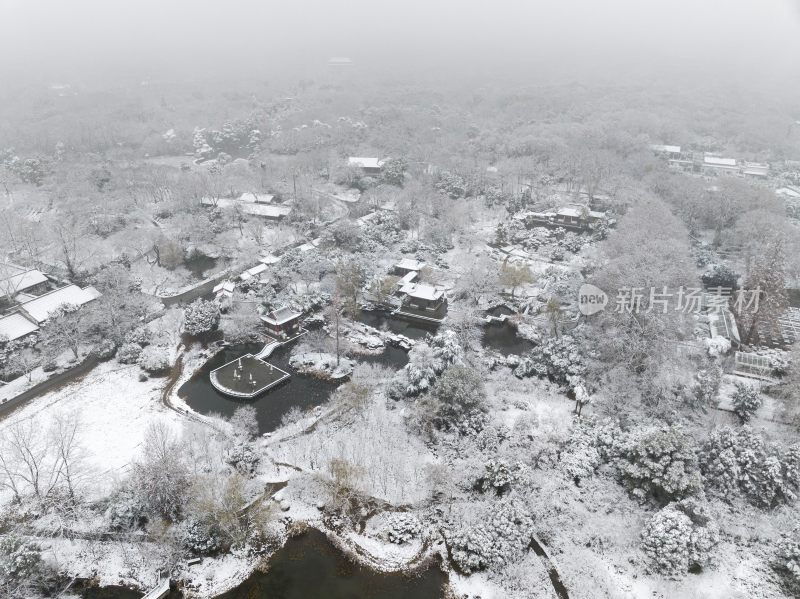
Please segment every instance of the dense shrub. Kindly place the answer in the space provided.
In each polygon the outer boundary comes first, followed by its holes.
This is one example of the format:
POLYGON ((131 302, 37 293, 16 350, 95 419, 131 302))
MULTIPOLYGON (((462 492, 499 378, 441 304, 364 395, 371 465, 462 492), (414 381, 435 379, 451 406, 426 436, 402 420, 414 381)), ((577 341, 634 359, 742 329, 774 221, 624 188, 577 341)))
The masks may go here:
POLYGON ((215 302, 199 299, 187 306, 184 310, 184 330, 191 335, 201 337, 206 335, 216 330, 219 324, 220 318, 220 312, 219 307, 215 302))
POLYGON ((250 444, 245 442, 235 442, 225 450, 225 462, 235 468, 239 473, 248 475, 253 473, 260 459, 258 454, 254 451, 250 444))
POLYGON ((622 479, 634 496, 643 499, 652 498, 661 504, 687 497, 701 490, 702 486, 696 448, 693 439, 674 427, 651 430, 639 435, 626 452, 621 467, 622 479))
POLYGON ((209 525, 190 515, 185 521, 181 523, 181 541, 184 547, 194 554, 199 555, 208 555, 218 551, 221 547, 221 543, 215 527, 209 525))
POLYGON ((525 509, 510 501, 503 501, 484 508, 485 513, 480 514, 470 523, 462 521, 447 524, 444 531, 445 537, 453 563, 461 572, 468 573, 487 569, 500 568, 520 559, 529 545, 532 537, 534 524, 532 518, 525 509))
POLYGON ((0 539, 0 592, 6 599, 27 599, 33 596, 40 596, 33 590, 42 580, 45 568, 39 545, 16 536, 7 536, 0 539))
POLYGON ((642 547, 649 571, 661 574, 670 578, 680 578, 686 575, 690 569, 706 566, 710 561, 712 551, 719 541, 719 535, 717 527, 711 518, 705 505, 694 499, 689 499, 680 502, 669 504, 654 515, 645 526, 642 532, 642 547))
POLYGON ((109 499, 106 515, 110 529, 116 531, 126 531, 143 526, 147 520, 146 507, 140 496, 128 485, 124 485, 113 493, 109 499))
POLYGON ((139 359, 139 363, 143 370, 152 374, 158 374, 163 373, 170 368, 170 353, 167 347, 159 346, 154 346, 150 345, 143 349, 139 359))
POLYGON ((115 343, 110 339, 103 339, 94 349, 94 353, 96 357, 102 360, 107 360, 112 358, 115 354, 117 349, 115 343))
POLYGON ((492 490, 497 494, 501 495, 510 490, 513 483, 517 482, 517 475, 518 467, 510 466, 503 460, 490 459, 484 466, 484 474, 476 482, 476 486, 480 491, 485 492, 492 490))
POLYGON ((732 396, 732 400, 734 411, 743 423, 749 421, 755 414, 762 404, 762 399, 757 387, 741 383, 736 383, 736 390, 732 396))
POLYGON ((390 542, 396 544, 405 544, 419 537, 423 529, 422 525, 416 517, 410 514, 394 512, 390 514, 387 519, 383 532, 384 537, 390 542))
POLYGON ((520 378, 532 376, 547 377, 554 382, 561 384, 568 384, 573 377, 583 376, 586 370, 585 363, 577 342, 572 336, 564 335, 559 338, 550 338, 542 344, 534 348, 527 357, 523 359, 514 371, 514 375, 520 378))
POLYGON ((800 535, 796 533, 792 536, 786 538, 779 544, 773 564, 773 568, 779 573, 786 588, 789 592, 796 596, 800 595, 800 535))
POLYGON ((700 465, 707 493, 729 501, 740 494, 756 506, 771 508, 794 500, 800 489, 800 445, 792 446, 781 456, 775 448, 768 445, 764 438, 749 427, 738 429, 725 427, 713 432, 700 450, 700 465))
POLYGON ((722 264, 714 264, 702 274, 702 281, 705 286, 710 289, 718 288, 729 289, 736 289, 738 278, 738 274, 726 265, 722 264))
POLYGON ((436 382, 431 391, 431 398, 434 402, 434 424, 437 428, 444 429, 456 428, 466 419, 476 414, 486 411, 485 401, 486 397, 485 389, 480 375, 472 368, 457 364, 446 369, 442 375, 436 382))
POLYGON ((135 364, 138 362, 142 352, 142 349, 140 345, 133 343, 126 343, 121 346, 117 352, 117 360, 122 364, 135 364))

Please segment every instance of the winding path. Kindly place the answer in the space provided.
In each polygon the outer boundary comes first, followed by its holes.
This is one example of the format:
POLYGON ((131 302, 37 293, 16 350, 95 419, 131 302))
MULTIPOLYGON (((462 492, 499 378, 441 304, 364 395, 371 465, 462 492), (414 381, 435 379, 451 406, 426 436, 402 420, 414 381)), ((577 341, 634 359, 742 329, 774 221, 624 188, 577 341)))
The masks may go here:
POLYGON ((561 579, 554 562, 546 552, 542 543, 534 534, 531 539, 530 546, 538 557, 539 556, 548 568, 548 575, 557 597, 560 599, 569 599, 568 590, 561 579))

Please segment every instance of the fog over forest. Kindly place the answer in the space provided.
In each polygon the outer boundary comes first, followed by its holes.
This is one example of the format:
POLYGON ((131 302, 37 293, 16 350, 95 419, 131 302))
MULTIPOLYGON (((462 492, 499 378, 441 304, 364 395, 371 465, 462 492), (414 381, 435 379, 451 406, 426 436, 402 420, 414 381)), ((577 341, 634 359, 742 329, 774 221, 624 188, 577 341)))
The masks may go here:
POLYGON ((744 84, 764 79, 794 86, 800 72, 800 4, 795 0, 709 0, 705 1, 603 0, 465 2, 449 0, 386 3, 357 0, 341 3, 302 0, 290 3, 252 0, 206 3, 187 0, 121 2, 98 0, 45 1, 5 0, 0 4, 0 72, 23 77, 65 80, 128 74, 153 77, 267 77, 312 69, 332 56, 348 56, 377 75, 391 76, 444 71, 453 77, 500 76, 526 84, 588 77, 611 81, 676 79, 711 76, 744 84))

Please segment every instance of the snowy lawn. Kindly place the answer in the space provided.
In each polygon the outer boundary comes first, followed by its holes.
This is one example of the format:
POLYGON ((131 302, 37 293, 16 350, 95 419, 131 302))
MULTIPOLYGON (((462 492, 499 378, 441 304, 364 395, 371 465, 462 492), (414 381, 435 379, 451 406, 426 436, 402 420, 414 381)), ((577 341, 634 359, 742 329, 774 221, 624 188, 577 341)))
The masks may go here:
MULTIPOLYGON (((42 431, 46 431, 55 414, 74 414, 79 420, 79 440, 87 472, 85 490, 89 498, 99 498, 105 495, 114 479, 125 472, 130 461, 138 455, 146 428, 154 421, 166 421, 176 429, 180 428, 182 417, 164 406, 160 400, 160 395, 167 381, 166 377, 139 381, 140 369, 137 365, 126 366, 111 360, 99 365, 81 380, 35 399, 17 410, 0 422, 0 434, 15 422, 33 418, 42 431)), ((0 494, 0 503, 10 498, 0 494)))

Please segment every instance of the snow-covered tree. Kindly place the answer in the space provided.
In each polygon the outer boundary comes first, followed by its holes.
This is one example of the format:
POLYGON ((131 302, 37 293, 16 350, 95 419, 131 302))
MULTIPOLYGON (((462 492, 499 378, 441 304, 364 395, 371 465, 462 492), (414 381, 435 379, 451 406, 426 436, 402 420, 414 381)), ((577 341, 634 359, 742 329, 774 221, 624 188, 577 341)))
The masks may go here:
POLYGON ((117 360, 122 364, 137 364, 142 353, 142 348, 139 344, 133 343, 126 343, 121 346, 117 352, 117 360))
POLYGON ((139 359, 139 363, 143 370, 149 373, 156 374, 162 373, 166 371, 170 368, 170 353, 168 348, 161 346, 149 345, 142 350, 139 359))
POLYGON ((795 500, 800 486, 798 475, 800 468, 800 448, 793 446, 787 449, 782 455, 748 426, 737 429, 726 427, 714 431, 703 445, 699 453, 701 470, 703 474, 706 492, 730 501, 739 494, 755 505, 767 508, 795 500))
POLYGON ((511 290, 511 297, 513 298, 517 289, 522 286, 533 283, 534 279, 533 275, 529 267, 525 264, 515 264, 504 261, 501 265, 499 273, 499 281, 502 286, 511 290))
POLYGON ((215 302, 199 299, 188 305, 184 310, 184 330, 191 335, 201 337, 209 334, 217 329, 220 319, 220 314, 219 307, 215 302))
POLYGON ((534 530, 534 521, 526 509, 512 501, 508 500, 483 507, 478 514, 472 514, 471 521, 459 520, 447 523, 444 530, 445 538, 453 561, 458 570, 467 574, 481 570, 501 568, 520 559, 529 546, 534 530))
POLYGON ((382 534, 389 542, 396 544, 405 544, 419 537, 423 529, 422 525, 418 518, 411 514, 400 512, 392 512, 387 518, 382 534))
POLYGON ((625 455, 621 468, 623 480, 635 496, 641 499, 652 498, 661 504, 687 497, 700 491, 702 486, 695 443, 691 437, 675 427, 666 427, 647 431, 639 435, 625 455))
POLYGON ((520 378, 532 376, 546 377, 559 384, 568 384, 577 377, 581 377, 587 372, 582 352, 575 338, 569 335, 563 335, 558 338, 552 336, 543 343, 534 347, 527 357, 523 359, 514 371, 514 375, 520 378))
POLYGON ((159 422, 152 425, 147 429, 143 443, 143 454, 141 459, 133 462, 132 472, 134 488, 146 506, 149 514, 174 521, 182 514, 185 508, 189 484, 188 468, 184 462, 177 438, 166 424, 159 422))
POLYGON ((402 186, 405 180, 405 173, 408 166, 406 160, 402 158, 390 158, 385 160, 382 166, 381 179, 386 182, 393 185, 402 186))
POLYGON ((748 384, 737 382, 735 391, 732 397, 732 402, 734 411, 743 423, 748 422, 755 414, 761 406, 763 402, 758 388, 748 384))
POLYGON ((37 590, 42 584, 45 571, 45 565, 41 557, 41 548, 36 544, 16 536, 11 535, 0 538, 0 592, 5 599, 29 599, 33 596, 38 596, 37 590))
POLYGON ((650 571, 661 574, 669 578, 681 578, 687 574, 690 568, 703 567, 710 563, 712 551, 719 541, 718 530, 709 513, 707 506, 693 498, 665 506, 648 521, 642 532, 642 548, 650 571))
POLYGON ((759 324, 776 322, 786 309, 788 304, 785 288, 785 253, 784 242, 782 238, 778 237, 770 243, 765 244, 763 250, 756 256, 745 284, 745 289, 750 293, 757 293, 760 301, 751 303, 744 301, 737 311, 737 317, 742 334, 742 341, 747 344, 752 343, 758 332, 759 324))
POLYGON ((130 481, 126 481, 109 496, 106 516, 110 529, 114 531, 127 531, 141 527, 147 521, 147 507, 142 497, 134 490, 130 481))
POLYGON ((216 530, 214 526, 202 521, 195 516, 189 516, 181 524, 181 539, 183 546, 193 554, 198 555, 209 555, 221 549, 221 543, 216 530))
POLYGON ((782 540, 778 546, 773 564, 773 568, 781 575, 783 583, 788 591, 794 594, 800 594, 800 535, 796 530, 794 535, 788 536, 782 540))
POLYGON ((517 480, 517 472, 519 468, 508 464, 505 460, 491 459, 484 466, 484 474, 477 481, 477 487, 484 492, 491 490, 500 495, 506 493, 517 480))
POLYGON ((431 391, 433 424, 438 428, 444 429, 457 428, 466 420, 470 419, 486 411, 486 394, 481 375, 470 367, 457 364, 448 367, 437 380, 431 391))
POLYGON ((416 396, 430 389, 437 377, 450 365, 460 363, 463 357, 463 349, 455 332, 450 330, 446 330, 435 336, 428 337, 425 343, 417 343, 409 353, 409 363, 394 376, 387 389, 389 397, 396 399, 416 396))

